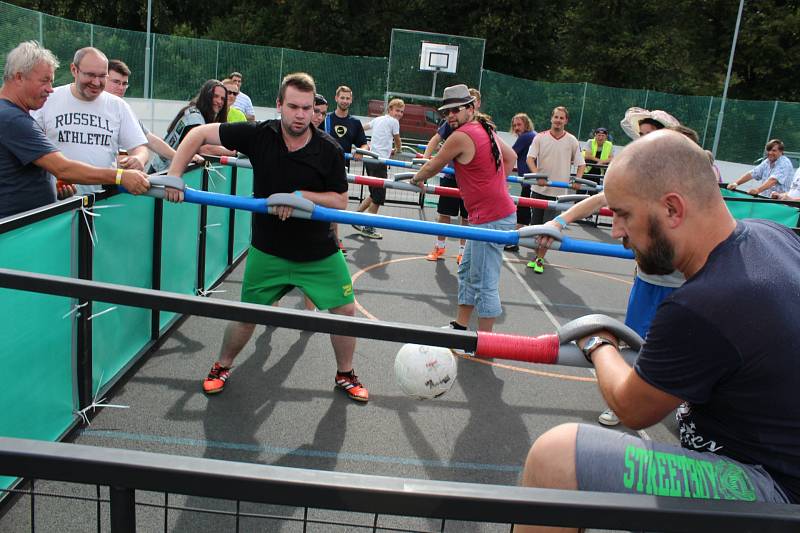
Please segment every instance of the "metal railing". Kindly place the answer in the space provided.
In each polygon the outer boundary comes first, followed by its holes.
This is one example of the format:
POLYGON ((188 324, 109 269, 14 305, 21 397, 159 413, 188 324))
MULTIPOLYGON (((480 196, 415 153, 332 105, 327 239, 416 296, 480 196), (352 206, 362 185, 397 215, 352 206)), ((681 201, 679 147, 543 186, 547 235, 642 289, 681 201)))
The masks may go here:
MULTIPOLYGON (((301 507, 303 518, 279 518, 310 523, 308 509, 328 509, 373 515, 372 531, 394 529, 392 524, 378 526, 381 515, 420 517, 441 520, 441 532, 448 520, 503 524, 530 523, 561 526, 670 531, 732 531, 787 532, 800 530, 800 506, 703 500, 608 493, 554 490, 386 477, 252 464, 60 443, 0 438, 0 473, 30 478, 109 486, 109 515, 106 519, 113 533, 136 532, 136 506, 164 508, 164 530, 168 529, 166 514, 178 508, 169 505, 168 495, 177 494, 237 501, 235 517, 250 516, 240 511, 241 501, 301 507), (164 505, 137 502, 135 490, 153 491, 165 494, 164 505)), ((366 525, 327 521, 319 522, 341 525, 366 525)), ((99 510, 96 517, 98 528, 102 525, 99 510)), ((106 501, 98 492, 97 502, 106 501)))

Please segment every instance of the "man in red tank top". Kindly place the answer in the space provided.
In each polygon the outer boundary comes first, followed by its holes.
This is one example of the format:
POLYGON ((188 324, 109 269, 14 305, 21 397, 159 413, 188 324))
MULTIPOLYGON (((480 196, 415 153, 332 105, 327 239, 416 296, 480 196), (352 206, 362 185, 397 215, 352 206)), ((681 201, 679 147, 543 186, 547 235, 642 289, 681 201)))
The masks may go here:
MULTIPOLYGON (((475 112, 474 100, 465 84, 445 88, 443 97, 444 101, 439 110, 454 130, 435 157, 423 166, 410 182, 419 185, 436 174, 450 161, 454 162, 456 177, 462 198, 469 214, 469 222, 471 226, 502 230, 514 230, 516 222, 516 207, 509 195, 506 180, 506 170, 513 168, 517 154, 498 137, 492 124, 475 112)), ((499 244, 476 241, 468 241, 459 269, 458 315, 449 325, 456 329, 467 329, 473 310, 478 309, 478 330, 491 331, 496 319, 502 312, 498 288, 503 246, 499 244)))

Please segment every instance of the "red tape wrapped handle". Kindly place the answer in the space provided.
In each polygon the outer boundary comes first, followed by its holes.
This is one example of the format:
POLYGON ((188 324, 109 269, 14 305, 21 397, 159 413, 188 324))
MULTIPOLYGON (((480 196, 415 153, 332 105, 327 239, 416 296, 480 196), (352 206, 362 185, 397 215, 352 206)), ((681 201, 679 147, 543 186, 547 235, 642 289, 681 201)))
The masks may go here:
POLYGON ((544 364, 557 364, 560 345, 558 334, 547 334, 536 337, 532 337, 477 331, 477 346, 475 355, 479 357, 497 358, 544 364))

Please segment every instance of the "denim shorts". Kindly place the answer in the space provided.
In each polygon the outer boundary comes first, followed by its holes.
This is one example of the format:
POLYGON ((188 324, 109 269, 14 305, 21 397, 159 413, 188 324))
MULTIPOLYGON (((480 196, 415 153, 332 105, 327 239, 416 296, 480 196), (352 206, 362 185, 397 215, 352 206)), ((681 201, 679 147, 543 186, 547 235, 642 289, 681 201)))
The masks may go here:
MULTIPOLYGON (((503 244, 489 243, 490 242, 468 240, 458 271, 459 286, 458 291, 458 304, 474 306, 480 318, 493 318, 499 316, 502 312, 498 287, 503 253, 503 244)), ((472 227, 507 231, 515 229, 516 221, 516 211, 505 217, 491 222, 480 224, 471 224, 472 227)))
POLYGON ((576 476, 579 490, 605 492, 612 492, 688 498, 791 503, 786 493, 761 466, 743 463, 715 453, 694 451, 675 445, 645 440, 629 434, 585 424, 579 424, 576 441, 575 460, 576 476))

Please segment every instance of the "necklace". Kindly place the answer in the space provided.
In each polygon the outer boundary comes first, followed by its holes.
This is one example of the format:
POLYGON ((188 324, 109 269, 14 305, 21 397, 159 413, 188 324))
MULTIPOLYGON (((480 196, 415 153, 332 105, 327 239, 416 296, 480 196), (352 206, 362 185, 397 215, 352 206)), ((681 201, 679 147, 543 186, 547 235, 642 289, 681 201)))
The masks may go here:
POLYGON ((308 130, 308 134, 305 139, 300 145, 296 146, 292 146, 288 141, 289 137, 284 134, 284 141, 289 152, 294 152, 300 150, 306 146, 307 146, 311 139, 312 133, 308 130))

